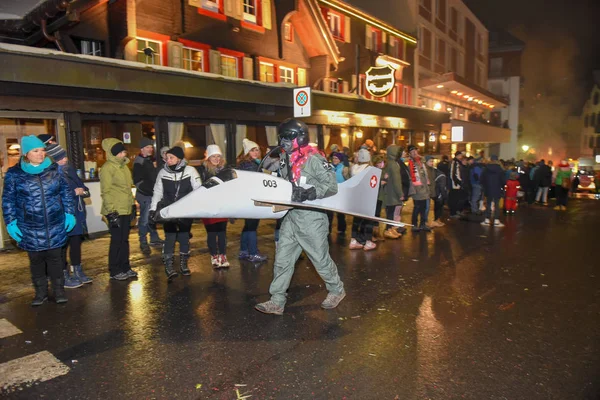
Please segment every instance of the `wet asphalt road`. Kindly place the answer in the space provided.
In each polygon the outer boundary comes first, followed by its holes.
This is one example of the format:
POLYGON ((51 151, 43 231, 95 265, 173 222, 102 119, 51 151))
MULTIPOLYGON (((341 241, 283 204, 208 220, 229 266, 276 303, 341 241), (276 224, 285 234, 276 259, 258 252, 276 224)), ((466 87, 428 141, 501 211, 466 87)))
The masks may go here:
POLYGON ((264 315, 253 310, 254 304, 267 299, 275 247, 265 235, 259 242, 271 261, 259 266, 234 260, 229 270, 212 271, 208 254, 196 254, 191 261, 192 276, 167 284, 159 263, 138 268, 139 280, 109 283, 107 274, 98 275, 92 285, 68 292, 69 302, 62 307, 52 303, 34 309, 29 306, 30 296, 17 298, 0 305, 0 318, 5 318, 24 332, 0 340, 0 363, 47 349, 71 369, 68 373, 50 381, 10 388, 0 393, 1 398, 36 399, 233 399, 249 395, 254 399, 600 399, 600 270, 599 251, 600 201, 574 201, 568 212, 559 213, 547 208, 520 209, 517 215, 506 219, 506 228, 487 228, 471 222, 456 221, 430 234, 409 234, 398 241, 385 241, 375 252, 350 251, 335 238, 331 250, 349 294, 336 310, 326 311, 318 307, 326 294, 324 286, 306 259, 298 262, 284 317, 264 315))

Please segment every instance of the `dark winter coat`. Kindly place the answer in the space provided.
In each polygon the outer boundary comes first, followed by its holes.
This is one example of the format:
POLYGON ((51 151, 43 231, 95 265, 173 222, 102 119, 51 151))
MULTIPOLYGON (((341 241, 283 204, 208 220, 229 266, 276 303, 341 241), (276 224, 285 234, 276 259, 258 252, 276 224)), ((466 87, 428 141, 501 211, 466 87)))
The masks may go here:
POLYGON ((147 196, 152 196, 155 182, 157 177, 157 170, 151 158, 152 157, 144 157, 140 154, 135 158, 133 166, 133 181, 138 193, 147 196))
POLYGON ((552 170, 548 165, 540 163, 539 167, 535 171, 534 179, 537 185, 541 187, 547 187, 551 186, 552 182, 552 170))
POLYGON ((7 225, 16 220, 23 237, 18 244, 25 251, 42 251, 63 247, 67 240, 67 233, 65 227, 65 213, 74 214, 73 201, 69 191, 69 186, 64 176, 58 169, 58 165, 53 163, 39 174, 31 174, 24 171, 19 163, 8 170, 5 177, 2 205, 4 220, 7 225))
POLYGON ((483 189, 484 194, 487 198, 492 199, 499 199, 502 195, 502 191, 506 183, 505 172, 501 165, 493 161, 487 164, 482 173, 481 182, 483 189))
POLYGON ((399 159, 398 162, 400 166, 401 172, 402 191, 405 197, 407 196, 410 190, 410 185, 411 181, 410 174, 410 170, 409 168, 402 159, 399 159))
POLYGON ((464 188, 463 179, 461 172, 462 166, 462 162, 455 157, 452 161, 450 171, 450 184, 451 189, 459 189, 464 188))
POLYGON ((83 199, 89 197, 89 189, 84 184, 76 173, 75 169, 71 165, 67 164, 63 166, 59 166, 59 170, 64 174, 69 186, 69 192, 73 200, 74 214, 76 218, 76 226, 68 234, 68 236, 72 236, 83 235, 87 233, 86 212, 86 205, 83 199), (83 188, 87 194, 82 196, 75 195, 75 188, 83 188))
POLYGON ((163 206, 167 206, 175 202, 195 190, 201 187, 202 183, 198 172, 194 167, 188 166, 185 160, 182 160, 176 167, 170 167, 165 164, 158 174, 153 191, 154 192, 150 209, 155 211, 159 202, 161 202, 163 206))

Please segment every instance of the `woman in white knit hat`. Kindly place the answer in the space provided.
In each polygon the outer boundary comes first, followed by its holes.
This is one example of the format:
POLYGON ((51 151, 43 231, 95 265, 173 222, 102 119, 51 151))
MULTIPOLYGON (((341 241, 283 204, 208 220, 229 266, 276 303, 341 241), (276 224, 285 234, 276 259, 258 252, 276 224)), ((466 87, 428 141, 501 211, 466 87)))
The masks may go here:
MULTIPOLYGON (((246 219, 241 238, 240 245, 240 251, 239 258, 253 262, 258 263, 266 261, 267 257, 259 253, 257 245, 257 230, 260 220, 256 219, 246 219)), ((242 144, 243 144, 243 150, 237 158, 237 169, 251 171, 259 172, 259 166, 261 159, 261 152, 258 144, 244 137, 242 144)))
MULTIPOLYGON (((227 243, 226 232, 228 219, 224 218, 206 218, 202 220, 205 226, 207 233, 207 243, 211 256, 211 262, 214 268, 227 268, 230 266, 226 254, 226 249, 227 243)), ((207 185, 210 179, 216 176, 225 169, 227 163, 219 146, 215 144, 207 145, 206 152, 206 158, 202 161, 201 165, 197 167, 203 185, 207 185)))

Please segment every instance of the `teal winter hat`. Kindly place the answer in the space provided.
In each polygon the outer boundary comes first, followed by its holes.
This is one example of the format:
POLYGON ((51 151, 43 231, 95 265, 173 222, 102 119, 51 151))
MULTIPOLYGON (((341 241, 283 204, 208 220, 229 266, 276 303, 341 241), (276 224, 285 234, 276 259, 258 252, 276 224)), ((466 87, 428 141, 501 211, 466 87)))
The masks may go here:
POLYGON ((26 136, 21 139, 21 151, 22 155, 26 155, 28 152, 34 149, 41 148, 45 149, 45 147, 44 142, 34 135, 28 135, 30 136, 26 136))

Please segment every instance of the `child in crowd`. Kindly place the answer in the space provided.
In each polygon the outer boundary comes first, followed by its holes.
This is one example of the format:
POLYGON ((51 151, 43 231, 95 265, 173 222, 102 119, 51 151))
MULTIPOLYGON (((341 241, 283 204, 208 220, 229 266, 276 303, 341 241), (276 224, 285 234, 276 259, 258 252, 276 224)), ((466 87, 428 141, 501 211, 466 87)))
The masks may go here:
POLYGON ((517 208, 518 201, 518 192, 520 189, 520 184, 518 178, 518 173, 515 171, 511 171, 507 182, 505 186, 505 200, 504 205, 506 214, 514 214, 517 208))

